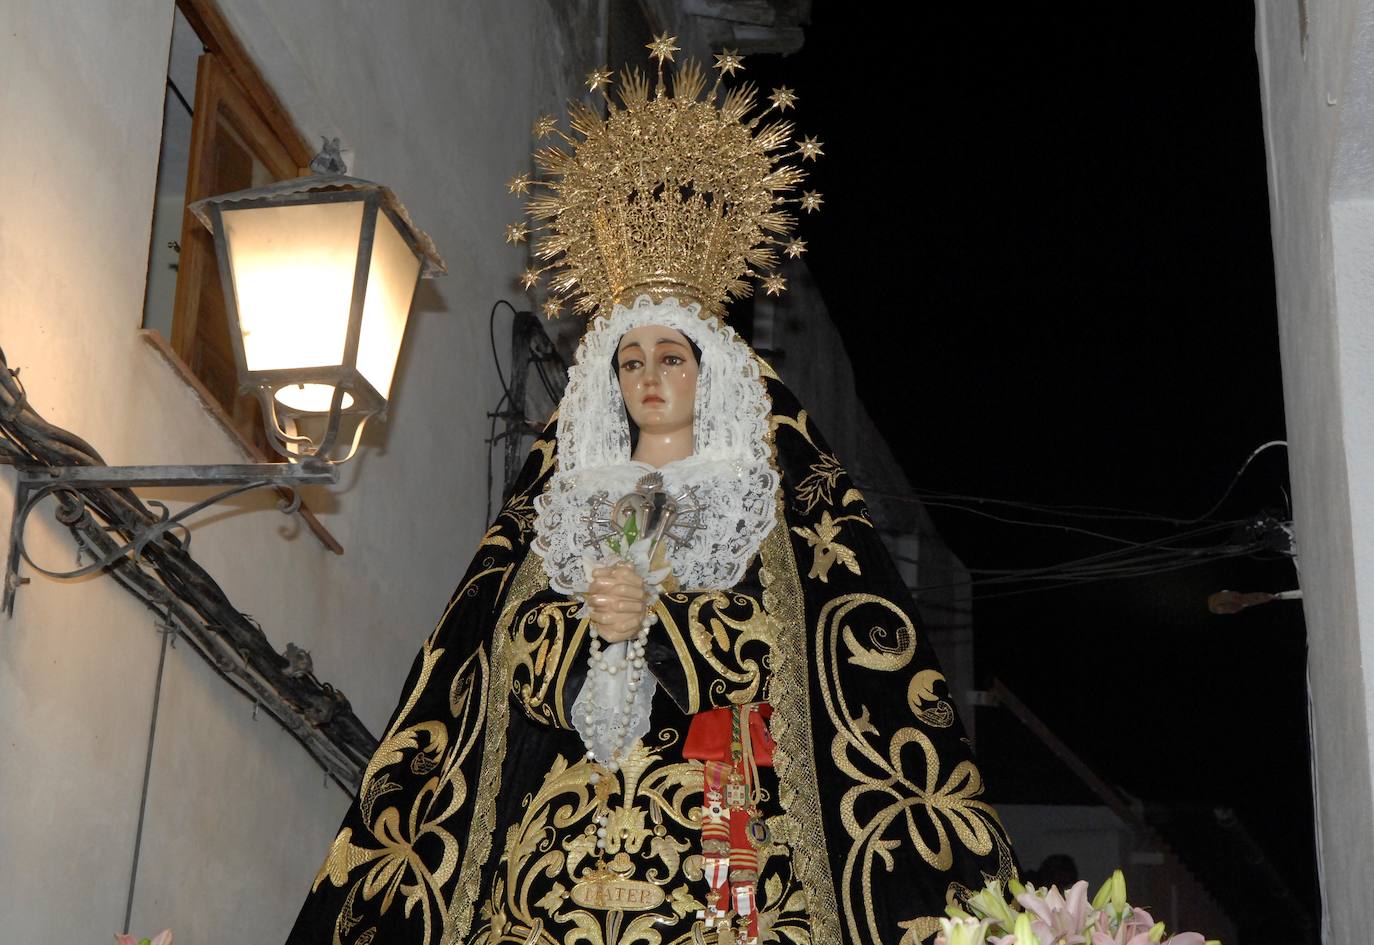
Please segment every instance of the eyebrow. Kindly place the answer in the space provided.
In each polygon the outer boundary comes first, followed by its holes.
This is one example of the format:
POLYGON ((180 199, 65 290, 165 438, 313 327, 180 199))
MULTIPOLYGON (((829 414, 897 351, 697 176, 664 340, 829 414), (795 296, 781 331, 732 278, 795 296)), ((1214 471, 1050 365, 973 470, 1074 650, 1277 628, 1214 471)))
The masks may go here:
MULTIPOLYGON (((673 338, 664 337, 656 340, 655 344, 671 344, 683 348, 689 347, 685 343, 673 338)), ((619 349, 618 353, 622 353, 632 348, 640 348, 641 352, 643 351, 642 345, 636 341, 624 345, 619 349)))

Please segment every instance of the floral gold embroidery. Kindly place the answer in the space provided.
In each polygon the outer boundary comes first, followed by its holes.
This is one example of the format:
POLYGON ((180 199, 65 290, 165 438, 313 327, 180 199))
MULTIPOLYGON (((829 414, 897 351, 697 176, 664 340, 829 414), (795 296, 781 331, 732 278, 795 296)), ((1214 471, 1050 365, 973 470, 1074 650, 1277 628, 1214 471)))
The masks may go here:
POLYGON ((510 657, 513 672, 512 691, 531 718, 542 723, 569 727, 561 711, 561 676, 566 667, 570 631, 584 622, 574 617, 581 603, 560 598, 554 601, 546 601, 520 614, 511 627, 510 657))
MULTIPOLYGON (((820 670, 822 700, 836 733, 831 745, 831 762, 852 782, 840 798, 841 819, 850 843, 838 885, 849 935, 856 941, 880 941, 882 936, 871 908, 870 885, 875 869, 894 870, 893 851, 903 846, 914 850, 933 870, 948 871, 954 863, 954 842, 978 857, 998 853, 999 861, 1010 860, 1001 826, 992 807, 981 799, 982 777, 971 759, 946 764, 933 740, 917 728, 906 726, 884 733, 877 728, 867 705, 853 702, 857 688, 854 673, 841 673, 841 660, 875 672, 894 672, 910 664, 918 644, 908 616, 893 602, 871 594, 846 594, 830 600, 817 617, 814 655, 820 670), (868 629, 856 633, 861 616, 868 629), (841 657, 841 641, 849 656, 841 657)), ((919 697, 932 687, 936 679, 919 675, 914 694, 919 697)))
MULTIPOLYGON (((378 915, 385 915, 401 896, 400 906, 408 916, 418 911, 427 939, 448 908, 441 890, 453 875, 459 856, 458 840, 442 824, 467 802, 467 782, 461 767, 479 737, 482 719, 465 712, 457 702, 453 729, 439 719, 407 723, 444 652, 429 641, 423 646, 417 680, 364 773, 359 793, 366 834, 345 827, 334 841, 312 888, 317 889, 326 879, 338 888, 352 883, 335 924, 336 937, 348 934, 359 922, 352 908, 359 894, 365 902, 377 900, 378 915), (379 804, 399 787, 385 770, 407 762, 410 773, 421 777, 434 774, 409 796, 408 807, 379 804), (355 875, 363 866, 368 868, 360 878, 355 875)), ((487 667, 484 650, 478 649, 456 670, 454 687, 475 692, 486 689, 487 667)))
MULTIPOLYGON (((691 845, 673 839, 673 834, 697 829, 703 781, 700 762, 664 763, 661 748, 650 749, 640 745, 615 775, 604 774, 593 789, 590 776, 594 766, 583 757, 572 763, 559 755, 536 792, 524 800, 522 818, 509 829, 493 885, 481 909, 483 921, 471 938, 472 945, 516 941, 563 941, 592 945, 659 945, 663 938, 654 928, 665 920, 665 912, 680 918, 704 907, 687 884, 702 879, 699 857, 683 857, 691 845), (603 804, 608 808, 607 864, 597 868, 595 814, 603 804), (532 904, 536 885, 545 877, 558 879, 532 904)), ((662 732, 659 741, 675 742, 677 732, 662 732)))
POLYGON ((828 511, 823 511, 821 519, 813 528, 794 526, 792 530, 805 539, 813 551, 813 563, 807 576, 828 583, 828 575, 831 567, 838 561, 855 575, 861 574, 861 568, 852 549, 836 540, 841 530, 841 523, 847 520, 862 520, 855 516, 843 516, 835 520, 828 511))
POLYGON ((810 514, 819 502, 831 506, 833 492, 844 470, 837 457, 828 453, 820 453, 818 462, 811 465, 809 474, 796 485, 796 499, 798 507, 804 514, 810 514))

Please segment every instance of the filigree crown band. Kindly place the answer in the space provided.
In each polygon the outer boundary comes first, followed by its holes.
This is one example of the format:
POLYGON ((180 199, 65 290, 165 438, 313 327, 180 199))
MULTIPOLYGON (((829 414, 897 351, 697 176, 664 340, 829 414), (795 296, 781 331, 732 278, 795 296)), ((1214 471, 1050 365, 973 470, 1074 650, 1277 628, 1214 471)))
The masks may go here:
POLYGON ((791 236, 797 218, 790 205, 811 213, 822 205, 821 195, 813 191, 796 194, 806 175, 800 164, 823 155, 822 143, 811 137, 793 141, 794 124, 780 115, 795 105, 797 94, 784 86, 772 91, 766 107, 756 111, 759 90, 751 83, 723 90, 722 81, 742 68, 742 58, 730 49, 715 56, 716 80, 707 92, 707 77, 700 64, 689 59, 665 82, 664 63, 673 60, 675 39, 664 34, 647 45, 659 65, 654 89, 639 71, 623 71, 615 102, 610 96, 611 72, 600 69, 587 75, 588 92, 603 94, 606 117, 584 102, 570 103, 567 133, 552 116, 542 116, 533 127, 536 138, 558 137, 562 142, 540 148, 534 155, 541 177, 520 174, 507 185, 511 193, 524 195, 541 186, 525 207, 532 223, 507 226, 507 241, 520 243, 534 232, 533 256, 543 265, 526 269, 521 280, 529 290, 548 272, 550 294, 543 310, 552 318, 568 303, 580 314, 608 313, 615 304, 645 293, 659 300, 671 295, 699 300, 706 315, 722 315, 726 301, 749 296, 756 276, 767 293, 778 295, 787 285, 776 271, 780 251, 796 259, 806 251, 806 242, 791 236))

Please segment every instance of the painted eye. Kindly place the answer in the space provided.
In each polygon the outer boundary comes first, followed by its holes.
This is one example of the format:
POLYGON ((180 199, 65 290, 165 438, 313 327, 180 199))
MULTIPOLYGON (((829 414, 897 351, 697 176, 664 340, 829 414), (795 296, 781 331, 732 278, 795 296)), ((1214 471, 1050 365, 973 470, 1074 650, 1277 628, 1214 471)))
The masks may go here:
POLYGON ((641 366, 641 362, 634 359, 629 359, 621 363, 620 368, 622 371, 627 370, 634 370, 641 366))
POLYGON ((668 355, 663 359, 665 363, 671 366, 676 366, 685 363, 684 359, 680 355, 668 355))

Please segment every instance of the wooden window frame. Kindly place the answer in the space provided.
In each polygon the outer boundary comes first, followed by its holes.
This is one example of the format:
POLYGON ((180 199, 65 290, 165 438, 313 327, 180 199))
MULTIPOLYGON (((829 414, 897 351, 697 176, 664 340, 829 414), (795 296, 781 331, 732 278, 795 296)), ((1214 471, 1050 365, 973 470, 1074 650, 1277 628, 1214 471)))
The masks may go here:
MULTIPOLYGON (((282 180, 307 174, 312 154, 306 141, 229 26, 215 0, 175 0, 177 6, 206 49, 198 62, 187 180, 182 212, 182 223, 171 337, 163 340, 157 331, 144 331, 145 338, 192 389, 218 423, 256 460, 266 462, 275 460, 264 447, 266 437, 262 430, 247 428, 238 404, 225 407, 190 366, 199 363, 197 348, 201 300, 207 278, 218 279, 213 240, 203 225, 184 207, 214 193, 213 152, 211 142, 223 121, 274 179, 282 180)), ((303 520, 327 549, 342 555, 343 548, 305 504, 298 509, 303 520)))

